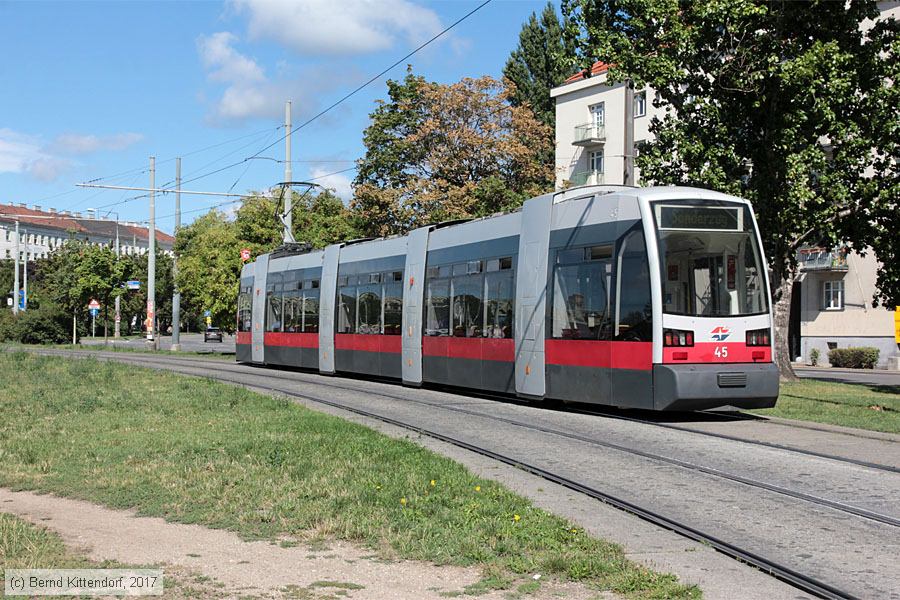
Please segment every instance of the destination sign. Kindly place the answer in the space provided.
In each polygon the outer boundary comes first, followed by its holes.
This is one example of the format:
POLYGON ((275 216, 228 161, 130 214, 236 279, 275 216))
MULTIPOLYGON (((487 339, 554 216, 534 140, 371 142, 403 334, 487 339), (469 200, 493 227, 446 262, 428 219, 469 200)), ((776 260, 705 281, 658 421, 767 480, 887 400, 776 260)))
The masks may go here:
POLYGON ((721 207, 683 206, 659 206, 659 229, 715 230, 739 230, 739 208, 721 207))

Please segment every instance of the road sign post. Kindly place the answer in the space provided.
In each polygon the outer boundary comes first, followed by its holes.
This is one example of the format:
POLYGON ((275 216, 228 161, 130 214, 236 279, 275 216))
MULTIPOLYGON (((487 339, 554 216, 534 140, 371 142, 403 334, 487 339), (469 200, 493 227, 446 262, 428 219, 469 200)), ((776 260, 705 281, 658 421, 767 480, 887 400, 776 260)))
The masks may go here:
POLYGON ((101 304, 96 299, 92 299, 88 306, 92 319, 92 338, 95 338, 96 318, 99 313, 101 304))

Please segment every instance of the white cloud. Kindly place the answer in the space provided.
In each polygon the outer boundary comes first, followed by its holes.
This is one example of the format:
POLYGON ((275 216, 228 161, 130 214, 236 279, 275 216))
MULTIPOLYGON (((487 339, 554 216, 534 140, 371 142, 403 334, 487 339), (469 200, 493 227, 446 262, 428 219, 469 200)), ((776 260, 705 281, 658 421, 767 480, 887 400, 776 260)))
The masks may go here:
POLYGON ((198 47, 202 63, 210 72, 208 76, 211 80, 229 83, 242 81, 249 82, 258 82, 266 79, 262 69, 254 60, 239 53, 232 47, 238 38, 229 32, 219 32, 208 36, 201 36, 198 41, 198 47))
POLYGON ((40 181, 47 182, 53 182, 72 167, 72 162, 66 159, 62 159, 53 157, 48 157, 35 160, 29 164, 28 169, 29 174, 40 181))
POLYGON ((230 4, 238 14, 247 14, 249 18, 249 33, 252 39, 272 39, 303 54, 314 55, 346 55, 366 53, 389 49, 402 36, 411 45, 416 45, 437 34, 443 28, 440 19, 434 11, 405 0, 306 0, 299 2, 292 0, 232 0, 230 4))
POLYGON ((142 140, 142 134, 128 132, 106 136, 85 135, 70 133, 62 134, 56 138, 50 147, 64 153, 75 154, 85 154, 105 150, 122 150, 142 140))
POLYGON ((311 178, 324 187, 330 189, 339 197, 346 202, 352 198, 352 189, 351 180, 344 174, 328 174, 333 172, 326 168, 316 167, 311 168, 311 178))
POLYGON ((294 116, 298 121, 303 115, 310 114, 317 105, 316 95, 323 90, 334 85, 333 77, 326 77, 323 68, 310 68, 300 72, 294 72, 283 64, 278 70, 279 76, 273 79, 268 76, 258 62, 236 50, 234 46, 238 40, 232 33, 221 32, 198 38, 197 45, 201 60, 208 71, 208 78, 212 81, 226 84, 221 96, 208 115, 213 123, 240 121, 250 118, 281 119, 284 113, 284 102, 291 99, 294 103, 294 116))
POLYGON ((53 156, 44 151, 39 137, 17 132, 4 127, 0 132, 0 173, 8 173, 27 174, 42 181, 53 181, 73 165, 70 161, 53 156))

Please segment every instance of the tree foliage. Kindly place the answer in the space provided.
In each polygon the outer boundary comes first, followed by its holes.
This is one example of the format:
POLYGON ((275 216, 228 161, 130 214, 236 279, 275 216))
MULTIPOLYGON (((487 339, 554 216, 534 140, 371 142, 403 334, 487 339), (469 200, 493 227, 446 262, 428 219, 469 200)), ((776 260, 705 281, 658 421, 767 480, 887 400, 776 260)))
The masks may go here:
POLYGON ((503 70, 503 75, 516 86, 510 96, 510 102, 516 106, 526 105, 530 107, 538 120, 551 127, 555 127, 555 102, 550 96, 551 89, 562 84, 573 71, 575 52, 574 44, 571 38, 564 35, 564 30, 553 3, 549 1, 539 18, 535 12, 523 26, 519 36, 519 44, 509 57, 503 70))
POLYGON ((451 85, 430 83, 409 73, 403 83, 388 82, 390 101, 380 103, 371 116, 372 121, 365 134, 366 155, 359 163, 353 206, 366 233, 375 236, 399 233, 427 223, 485 215, 519 206, 526 198, 552 189, 553 168, 544 158, 553 147, 553 130, 537 120, 529 107, 510 105, 511 85, 488 77, 466 79, 451 85))
POLYGON ((214 324, 230 332, 235 329, 236 301, 241 265, 240 250, 242 246, 237 234, 238 228, 222 212, 214 210, 196 219, 190 226, 181 228, 178 233, 175 247, 179 260, 177 281, 185 308, 197 315, 209 310, 214 324))
POLYGON ((655 0, 564 0, 568 34, 576 37, 580 59, 610 63, 610 81, 633 80, 638 87, 648 84, 657 91, 657 104, 666 110, 650 127, 655 139, 644 146, 637 160, 644 181, 698 186, 740 195, 753 201, 774 279, 777 323, 780 315, 779 355, 787 360, 786 320, 798 246, 806 242, 849 241, 858 252, 871 245, 883 262, 893 262, 879 273, 880 300, 900 302, 897 256, 898 204, 898 90, 897 21, 887 19, 868 29, 863 21, 878 18, 876 2, 765 2, 761 0, 735 0, 728 2, 659 2, 655 0))

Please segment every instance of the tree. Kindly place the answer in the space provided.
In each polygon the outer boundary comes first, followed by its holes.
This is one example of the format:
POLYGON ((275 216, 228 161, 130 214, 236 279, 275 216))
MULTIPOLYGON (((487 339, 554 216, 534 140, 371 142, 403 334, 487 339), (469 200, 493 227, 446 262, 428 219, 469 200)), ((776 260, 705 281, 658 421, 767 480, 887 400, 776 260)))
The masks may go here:
POLYGON ((376 109, 370 114, 371 123, 364 133, 363 142, 366 148, 365 156, 357 162, 357 175, 354 181, 353 207, 365 222, 366 232, 371 235, 384 235, 409 229, 411 222, 398 191, 406 188, 413 176, 408 166, 422 162, 425 157, 424 149, 409 139, 420 128, 425 115, 423 88, 428 84, 423 77, 414 75, 409 67, 403 82, 387 80, 389 101, 378 100, 376 109))
MULTIPOLYGON (((46 294, 49 299, 73 318, 73 328, 79 317, 85 320, 88 302, 96 298, 105 309, 123 291, 122 283, 125 279, 126 263, 117 257, 111 248, 104 246, 96 246, 75 240, 70 240, 48 256, 41 266, 40 278, 46 287, 46 294)), ((73 344, 78 336, 73 330, 73 344)), ((109 331, 104 327, 106 335, 109 331)))
MULTIPOLYGON (((803 243, 848 241, 861 252, 870 244, 883 259, 897 256, 898 200, 898 88, 889 82, 897 79, 897 21, 884 21, 867 31, 862 22, 879 16, 875 1, 784 3, 745 0, 717 3, 659 2, 652 0, 564 0, 568 33, 576 37, 580 59, 610 63, 609 81, 633 80, 637 87, 649 84, 657 91, 656 103, 667 111, 649 127, 656 138, 645 145, 636 161, 644 180, 657 183, 693 185, 740 195, 753 201, 772 274, 776 329, 776 360, 784 377, 793 377, 787 340, 790 300, 796 273, 796 251, 803 243)), ((879 274, 880 300, 900 300, 897 265, 891 265, 879 274)))
POLYGON ((237 228, 223 213, 214 210, 198 218, 190 225, 179 230, 176 240, 175 248, 179 258, 178 284, 186 310, 197 315, 209 309, 214 324, 231 333, 235 328, 236 302, 241 265, 240 250, 242 244, 237 235, 237 228))
POLYGON ((510 105, 511 86, 488 77, 466 79, 451 85, 428 83, 409 74, 403 85, 388 83, 392 102, 381 103, 372 114, 372 125, 365 131, 366 157, 360 161, 353 206, 367 234, 376 236, 400 233, 431 222, 480 216, 517 207, 528 197, 552 189, 553 167, 541 158, 547 155, 553 144, 553 130, 537 120, 529 107, 510 105))
POLYGON ((509 57, 503 70, 504 76, 515 84, 515 88, 510 97, 510 102, 515 106, 528 105, 541 122, 551 127, 555 127, 555 104, 550 95, 551 89, 562 84, 573 71, 575 52, 573 40, 565 35, 553 2, 548 2, 539 19, 534 12, 523 26, 519 36, 519 44, 509 57))
POLYGON ((282 243, 283 236, 283 226, 278 220, 276 215, 281 211, 276 202, 277 198, 255 194, 245 199, 236 213, 234 223, 237 236, 241 241, 254 255, 270 251, 282 243))
POLYGON ((324 190, 316 194, 308 194, 302 195, 294 192, 293 232, 296 240, 308 242, 315 248, 323 248, 327 245, 360 237, 362 232, 355 214, 346 207, 341 199, 329 190, 324 190))

